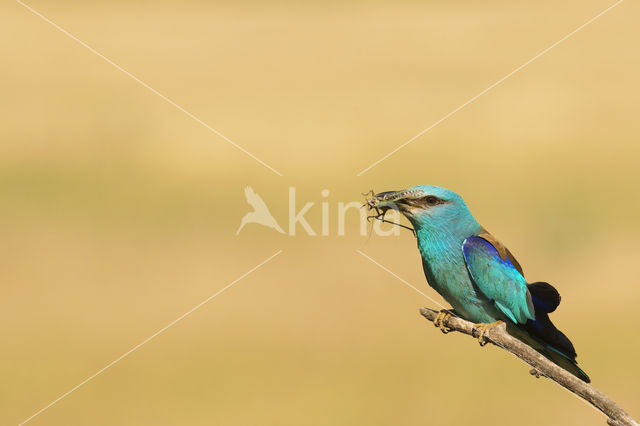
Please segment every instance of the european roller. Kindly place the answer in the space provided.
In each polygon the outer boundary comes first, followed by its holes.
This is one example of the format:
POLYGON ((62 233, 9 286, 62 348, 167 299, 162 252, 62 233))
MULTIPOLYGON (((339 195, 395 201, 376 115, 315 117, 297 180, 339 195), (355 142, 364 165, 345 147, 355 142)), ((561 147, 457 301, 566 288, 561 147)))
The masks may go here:
MULTIPOLYGON (((383 215, 389 209, 399 210, 411 223, 414 229, 425 275, 428 282, 452 307, 455 315, 478 324, 484 333, 490 327, 500 321, 506 322, 509 333, 526 343, 551 360, 584 381, 589 382, 589 377, 577 366, 575 349, 570 341, 549 319, 549 314, 557 308, 560 302, 560 295, 554 287, 544 282, 527 283, 520 265, 508 249, 481 226, 474 218, 461 197, 452 191, 437 186, 419 185, 400 191, 390 191, 377 194, 367 202, 368 206, 383 215)), ((443 319, 448 313, 443 311, 435 323, 441 325, 443 319)))

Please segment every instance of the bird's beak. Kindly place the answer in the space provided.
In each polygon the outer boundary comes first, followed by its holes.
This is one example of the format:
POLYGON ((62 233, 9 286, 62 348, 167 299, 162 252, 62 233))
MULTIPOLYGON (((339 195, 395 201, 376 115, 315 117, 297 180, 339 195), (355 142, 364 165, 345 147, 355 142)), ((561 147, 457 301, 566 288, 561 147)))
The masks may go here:
POLYGON ((398 191, 388 191, 375 194, 372 199, 367 200, 368 209, 377 209, 383 212, 392 209, 401 211, 403 213, 407 213, 410 208, 414 206, 413 200, 423 197, 422 191, 410 190, 402 190, 398 191))

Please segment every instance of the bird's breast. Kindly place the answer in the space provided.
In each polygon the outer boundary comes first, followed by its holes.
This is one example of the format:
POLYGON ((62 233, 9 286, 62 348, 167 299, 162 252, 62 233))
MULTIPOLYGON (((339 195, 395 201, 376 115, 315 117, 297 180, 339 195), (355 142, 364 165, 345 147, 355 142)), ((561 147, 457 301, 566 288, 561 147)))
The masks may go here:
POLYGON ((458 247, 442 245, 431 246, 426 249, 420 247, 425 275, 430 286, 436 290, 462 317, 475 322, 490 322, 491 318, 487 313, 491 305, 484 295, 478 292, 469 275, 461 248, 461 243, 458 247))

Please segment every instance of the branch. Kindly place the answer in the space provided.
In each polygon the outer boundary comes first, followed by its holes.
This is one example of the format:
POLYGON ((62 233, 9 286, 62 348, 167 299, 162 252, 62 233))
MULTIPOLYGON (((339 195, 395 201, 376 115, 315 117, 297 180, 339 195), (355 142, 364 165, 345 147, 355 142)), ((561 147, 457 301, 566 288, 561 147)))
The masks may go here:
MULTIPOLYGON (((533 367, 530 373, 537 376, 544 376, 551 379, 597 408, 608 417, 607 423, 612 426, 638 426, 637 422, 626 412, 607 396, 592 386, 584 382, 552 362, 529 346, 509 334, 506 330, 506 324, 503 323, 488 330, 484 335, 485 340, 506 350, 533 367)), ((441 323, 448 328, 477 338, 481 331, 472 323, 455 316, 449 316, 441 323)), ((440 312, 429 308, 423 308, 419 311, 425 318, 433 322, 440 312)))

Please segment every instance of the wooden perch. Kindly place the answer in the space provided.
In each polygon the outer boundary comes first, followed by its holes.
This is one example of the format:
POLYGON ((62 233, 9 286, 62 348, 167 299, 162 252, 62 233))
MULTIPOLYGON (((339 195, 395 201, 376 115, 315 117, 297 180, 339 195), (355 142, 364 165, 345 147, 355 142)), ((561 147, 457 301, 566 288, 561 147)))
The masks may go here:
MULTIPOLYGON (((534 368, 530 373, 538 377, 543 376, 549 378, 594 406, 608 417, 607 423, 612 426, 638 426, 637 422, 626 412, 612 400, 594 387, 584 382, 565 370, 561 368, 524 343, 508 334, 506 330, 506 324, 503 323, 488 330, 484 335, 485 340, 510 352, 534 368)), ((448 316, 443 320, 442 325, 453 331, 457 331, 477 338, 481 332, 473 323, 454 316, 448 316)), ((433 322, 441 311, 423 308, 419 311, 424 317, 433 322)))

